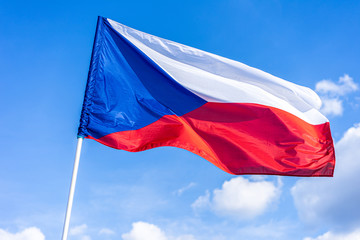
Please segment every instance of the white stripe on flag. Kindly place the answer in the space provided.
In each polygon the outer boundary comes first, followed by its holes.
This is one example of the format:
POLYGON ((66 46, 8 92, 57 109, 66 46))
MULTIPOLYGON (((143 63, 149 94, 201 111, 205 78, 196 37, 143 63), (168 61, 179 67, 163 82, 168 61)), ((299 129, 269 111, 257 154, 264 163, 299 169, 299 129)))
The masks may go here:
POLYGON ((179 83, 195 94, 209 102, 252 103, 278 108, 288 112, 298 117, 311 124, 319 124, 327 122, 327 118, 318 111, 321 105, 321 100, 315 92, 308 88, 287 81, 255 68, 251 67, 239 62, 161 38, 145 33, 136 30, 111 20, 107 18, 112 27, 150 58, 179 83))

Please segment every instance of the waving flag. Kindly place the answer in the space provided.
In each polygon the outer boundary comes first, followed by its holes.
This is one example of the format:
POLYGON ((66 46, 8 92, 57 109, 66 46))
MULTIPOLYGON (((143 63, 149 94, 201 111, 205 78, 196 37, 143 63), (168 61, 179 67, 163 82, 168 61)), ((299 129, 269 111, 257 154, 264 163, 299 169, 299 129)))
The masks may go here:
POLYGON ((321 104, 319 97, 311 90, 238 62, 142 32, 105 18, 99 16, 78 136, 93 139, 110 147, 135 152, 163 146, 170 146, 182 148, 201 156, 228 173, 235 174, 269 174, 299 176, 332 176, 335 164, 334 148, 328 120, 317 110, 321 104))

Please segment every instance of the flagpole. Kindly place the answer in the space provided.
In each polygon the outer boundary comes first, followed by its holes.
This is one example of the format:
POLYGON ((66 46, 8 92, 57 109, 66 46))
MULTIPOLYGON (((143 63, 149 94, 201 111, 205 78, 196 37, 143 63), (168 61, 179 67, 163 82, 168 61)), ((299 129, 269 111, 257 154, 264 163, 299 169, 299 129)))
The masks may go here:
POLYGON ((67 240, 68 231, 69 229, 69 225, 72 207, 74 194, 77 176, 79 163, 82 145, 83 139, 83 137, 78 137, 77 146, 74 164, 72 177, 69 195, 67 206, 67 208, 65 218, 64 225, 63 229, 62 240, 67 240))

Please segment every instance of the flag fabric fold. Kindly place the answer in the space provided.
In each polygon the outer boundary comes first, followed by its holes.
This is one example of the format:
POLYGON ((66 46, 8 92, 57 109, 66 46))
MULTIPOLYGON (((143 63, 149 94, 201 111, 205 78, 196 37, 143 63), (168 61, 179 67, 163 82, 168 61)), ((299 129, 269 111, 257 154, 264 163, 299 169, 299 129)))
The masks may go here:
POLYGON ((334 149, 328 120, 318 110, 321 105, 320 99, 311 89, 297 85, 241 63, 187 46, 138 31, 106 18, 99 17, 97 26, 78 135, 86 138, 93 139, 110 147, 135 152, 163 146, 170 146, 182 148, 201 156, 226 172, 233 174, 256 174, 302 176, 333 176, 335 161, 334 149))

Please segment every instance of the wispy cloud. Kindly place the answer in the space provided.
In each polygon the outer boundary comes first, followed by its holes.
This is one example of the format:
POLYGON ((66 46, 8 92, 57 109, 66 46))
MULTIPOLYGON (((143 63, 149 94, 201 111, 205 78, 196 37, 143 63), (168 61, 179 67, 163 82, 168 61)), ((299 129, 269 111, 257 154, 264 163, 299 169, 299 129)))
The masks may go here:
POLYGON ((304 238, 304 240, 359 240, 360 238, 360 230, 359 228, 355 230, 350 232, 344 233, 336 233, 329 231, 324 234, 314 238, 308 237, 304 238))
POLYGON ((132 224, 132 228, 130 232, 122 235, 123 240, 141 240, 145 239, 152 240, 167 240, 167 238, 164 232, 158 227, 156 225, 144 222, 136 222, 132 224))
POLYGON ((181 196, 184 192, 196 186, 196 183, 192 182, 190 183, 184 187, 181 188, 175 191, 174 194, 178 195, 176 196, 181 196))
POLYGON ((5 230, 1 229, 0 230, 0 239, 3 240, 45 240, 45 237, 41 230, 35 227, 25 228, 24 230, 17 233, 11 233, 5 230))
POLYGON ((281 183, 280 177, 277 186, 273 182, 259 179, 258 181, 251 180, 241 177, 236 177, 224 182, 221 189, 214 189, 211 199, 210 192, 207 191, 205 195, 199 197, 192 205, 193 210, 205 209, 209 208, 219 215, 230 216, 239 219, 251 219, 264 213, 267 209, 281 194, 281 183))
POLYGON ((207 190, 204 195, 200 196, 193 202, 191 206, 195 211, 203 209, 206 209, 210 207, 211 206, 210 197, 210 192, 207 190))
POLYGON ((70 229, 69 234, 69 235, 74 236, 75 236, 79 239, 84 240, 91 240, 90 236, 86 234, 88 227, 86 224, 82 224, 74 227, 70 229))
POLYGON ((344 76, 340 77, 338 81, 334 82, 331 80, 325 80, 319 81, 316 85, 315 90, 319 93, 323 103, 321 110, 325 115, 329 115, 340 116, 343 114, 343 103, 344 97, 348 94, 356 91, 359 89, 358 85, 354 82, 353 78, 348 75, 349 74, 344 74, 344 76))
POLYGON ((244 240, 245 239, 292 239, 288 235, 290 231, 294 229, 294 224, 283 220, 281 221, 271 221, 264 224, 260 224, 252 223, 255 225, 249 225, 238 229, 238 236, 242 236, 244 240))
POLYGON ((317 91, 322 94, 328 94, 334 96, 343 96, 347 94, 358 90, 358 85, 354 82, 353 78, 348 75, 349 74, 344 74, 344 76, 340 77, 337 83, 334 82, 330 80, 323 80, 317 83, 316 86, 316 91, 317 91))
POLYGON ((125 240, 145 240, 143 239, 150 240, 195 240, 194 236, 190 235, 183 235, 175 237, 173 236, 167 236, 164 231, 157 226, 153 224, 139 221, 132 224, 132 227, 131 231, 122 235, 122 239, 125 240))
POLYGON ((114 231, 108 228, 102 228, 101 230, 100 228, 99 235, 113 235, 116 233, 114 231))
POLYGON ((322 97, 322 101, 323 105, 322 104, 321 112, 326 115, 330 115, 341 116, 343 113, 343 101, 338 98, 330 98, 322 97))
POLYGON ((71 228, 69 232, 71 236, 72 235, 77 235, 84 234, 87 228, 87 225, 85 224, 81 224, 83 225, 79 225, 71 228))

